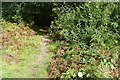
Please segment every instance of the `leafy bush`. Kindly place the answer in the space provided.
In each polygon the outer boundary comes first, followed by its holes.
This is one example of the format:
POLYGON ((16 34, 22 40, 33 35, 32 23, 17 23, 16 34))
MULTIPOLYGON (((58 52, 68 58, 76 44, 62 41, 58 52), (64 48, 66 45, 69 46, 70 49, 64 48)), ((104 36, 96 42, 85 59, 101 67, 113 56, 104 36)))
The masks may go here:
MULTIPOLYGON (((120 22, 119 16, 120 18, 119 9, 120 11, 119 4, 120 3, 73 3, 59 4, 55 3, 55 8, 54 6, 53 10, 57 16, 55 21, 53 22, 52 23, 50 31, 53 37, 53 39, 57 38, 66 42, 68 44, 63 47, 62 44, 56 52, 54 52, 56 55, 55 61, 57 58, 61 58, 57 61, 60 62, 61 59, 66 61, 67 69, 63 70, 63 72, 59 73, 54 73, 54 76, 57 75, 62 78, 73 78, 77 77, 77 72, 81 71, 82 73, 83 71, 83 77, 90 77, 95 78, 93 77, 100 78, 107 78, 118 77, 118 73, 115 73, 115 75, 112 75, 112 70, 117 68, 115 63, 118 58, 118 56, 120 48, 120 44, 119 42, 120 36, 119 32, 120 32, 120 26, 119 20, 120 22), (57 55, 58 51, 59 53, 63 52, 64 53, 59 56, 57 55), (117 57, 116 59, 114 58, 117 57)), ((55 67, 52 68, 56 69, 52 71, 59 71, 57 72, 61 71, 55 67)), ((51 65, 56 65, 55 63, 51 62, 51 65)), ((62 66, 64 64, 58 64, 58 66, 62 66)), ((65 44, 64 42, 63 45, 65 44)))
MULTIPOLYGON (((117 66, 116 61, 118 60, 118 56, 120 52, 120 3, 97 3, 90 2, 88 3, 64 3, 66 4, 60 3, 11 3, 7 5, 9 3, 4 3, 3 6, 3 19, 13 22, 17 22, 18 23, 22 21, 26 22, 24 23, 32 24, 40 26, 40 23, 45 26, 44 24, 46 24, 44 22, 48 23, 47 27, 51 24, 50 28, 50 32, 51 36, 55 42, 54 44, 51 44, 50 48, 51 52, 55 53, 56 56, 54 57, 52 63, 51 61, 49 75, 50 77, 67 78, 78 78, 77 73, 82 71, 83 75, 83 79, 84 77, 93 78, 109 78, 118 77, 117 66), (55 40, 58 39, 57 41, 55 40)), ((3 24, 5 27, 7 23, 3 24)), ((17 39, 18 36, 14 38, 17 39)))
POLYGON ((53 7, 52 3, 46 3, 34 2, 30 3, 32 2, 27 2, 21 3, 23 2, 12 3, 14 2, 9 3, 3 2, 2 5, 2 11, 3 13, 2 18, 7 21, 15 23, 19 23, 18 24, 22 21, 26 22, 25 23, 30 25, 31 27, 31 25, 42 26, 47 26, 45 25, 49 26, 51 21, 52 19, 53 21, 52 11, 52 7, 53 7))

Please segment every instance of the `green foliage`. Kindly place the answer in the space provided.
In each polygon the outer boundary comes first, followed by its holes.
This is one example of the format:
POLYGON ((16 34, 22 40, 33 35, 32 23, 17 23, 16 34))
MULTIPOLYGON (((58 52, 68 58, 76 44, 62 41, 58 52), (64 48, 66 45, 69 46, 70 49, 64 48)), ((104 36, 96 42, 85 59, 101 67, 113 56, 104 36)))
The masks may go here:
MULTIPOLYGON (((68 4, 65 5, 59 7, 61 8, 57 8, 60 6, 54 8, 53 10, 57 13, 56 14, 58 13, 58 19, 53 23, 54 24, 50 27, 55 30, 52 33, 57 35, 58 34, 64 38, 68 41, 73 42, 77 41, 78 42, 85 40, 86 44, 89 44, 90 39, 91 41, 91 36, 97 34, 95 35, 100 34, 99 30, 97 30, 101 27, 105 27, 105 26, 109 27, 106 29, 109 30, 111 26, 112 27, 113 27, 115 26, 110 25, 115 23, 118 28, 118 23, 113 22, 115 21, 110 21, 111 19, 110 17, 113 11, 116 9, 117 5, 114 3, 79 3, 79 5, 77 5, 78 3, 75 4, 78 6, 73 7, 69 7, 72 5, 68 4), (87 43, 86 39, 89 40, 87 43), (113 7, 109 7, 112 5, 113 5, 113 7)), ((114 31, 114 28, 111 29, 114 31)), ((120 19, 118 18, 117 18, 118 20, 120 19)), ((104 34, 103 32, 102 34, 104 34)))
MULTIPOLYGON (((44 24, 46 24, 41 21, 52 21, 52 23, 48 22, 49 26, 51 24, 49 31, 50 31, 51 36, 55 42, 47 47, 51 48, 49 49, 52 51, 50 52, 55 54, 55 55, 49 67, 49 76, 51 77, 66 78, 78 78, 77 74, 79 71, 83 73, 83 78, 109 78, 118 77, 117 66, 116 62, 118 59, 118 55, 120 55, 120 3, 108 3, 91 2, 87 3, 64 3, 66 4, 60 3, 11 3, 7 5, 9 3, 3 3, 3 19, 13 22, 17 22, 18 23, 23 21, 23 22, 36 25, 44 24), (50 16, 53 16, 55 20, 53 21, 50 16)), ((28 55, 31 51, 29 46, 24 46, 26 47, 23 47, 25 51, 24 52, 28 55)), ((16 31, 13 37, 13 40, 18 41, 20 41, 19 37, 16 31)), ((10 33, 8 27, 6 26, 10 24, 5 22, 4 27, 4 31, 8 31, 8 33, 10 33)), ((12 46, 8 46, 11 48, 7 49, 6 53, 7 53, 12 51, 12 46)), ((10 31, 14 32, 14 29, 17 31, 17 28, 14 28, 10 30, 10 31)), ((26 35, 26 31, 23 31, 23 35, 26 35)), ((37 46, 37 43, 33 44, 32 46, 37 46)), ((29 41, 26 37, 24 41, 29 41)), ((4 41, 9 40, 5 37, 4 41)), ((4 46, 8 45, 5 42, 4 46)), ((18 51, 16 50, 17 51, 13 50, 15 51, 11 53, 14 53, 18 51)), ((30 42, 32 42, 31 38, 30 37, 30 42)), ((21 58, 25 59, 25 56, 21 58)), ((4 50, 3 53, 5 53, 5 52, 4 50)), ((12 25, 13 26, 17 24, 12 25)))
POLYGON ((2 16, 5 20, 13 22, 17 22, 18 23, 21 19, 21 4, 19 3, 2 3, 2 12, 3 12, 2 16))
POLYGON ((19 23, 18 24, 22 21, 26 22, 25 23, 30 25, 30 26, 34 24, 35 27, 35 25, 38 26, 43 26, 48 24, 49 26, 50 24, 50 22, 52 18, 52 9, 53 5, 50 3, 33 2, 32 3, 30 2, 26 2, 22 3, 23 2, 12 3, 14 2, 9 3, 3 2, 2 5, 2 11, 3 13, 2 18, 7 21, 15 23, 19 23))
MULTIPOLYGON (((52 69, 51 72, 52 73, 54 73, 54 77, 59 75, 59 77, 64 78, 77 78, 77 72, 82 71, 84 76, 82 77, 101 78, 107 78, 118 77, 118 73, 115 73, 115 75, 112 75, 112 72, 113 68, 116 69, 116 63, 114 63, 118 60, 118 56, 120 52, 120 45, 119 41, 120 37, 120 18, 119 20, 120 15, 119 11, 120 11, 119 3, 97 3, 90 2, 92 3, 72 3, 60 4, 54 3, 55 7, 53 9, 54 12, 57 16, 56 20, 53 22, 52 23, 50 31, 53 37, 53 39, 57 38, 66 42, 67 44, 66 46, 65 43, 64 43, 57 48, 58 49, 54 48, 56 52, 53 52, 57 55, 56 56, 55 60, 57 61, 56 59, 59 58, 58 63, 61 61, 59 60, 64 61, 64 62, 66 66, 65 71, 64 69, 62 73, 59 69, 56 69, 57 66, 55 66, 54 67, 54 69, 52 69), (58 56, 58 53, 62 55, 58 56), (53 72, 52 71, 52 70, 55 71, 53 72), (114 58, 117 57, 116 59, 114 58), (66 69, 67 67, 67 71, 66 69)), ((57 64, 52 62, 51 65, 52 65, 58 65, 57 64)), ((58 67, 59 66, 63 66, 63 64, 59 64, 58 67)))

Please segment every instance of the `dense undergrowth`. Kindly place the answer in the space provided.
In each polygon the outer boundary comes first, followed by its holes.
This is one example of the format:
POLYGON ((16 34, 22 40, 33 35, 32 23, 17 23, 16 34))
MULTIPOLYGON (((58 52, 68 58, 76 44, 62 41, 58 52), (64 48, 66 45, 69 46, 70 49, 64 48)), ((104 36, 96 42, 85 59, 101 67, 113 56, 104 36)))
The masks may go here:
MULTIPOLYGON (((3 14, 3 18, 7 21, 19 23, 19 22, 23 21, 27 24, 37 25, 39 27, 41 22, 47 20, 50 25, 50 20, 52 20, 50 26, 49 33, 53 42, 48 46, 51 52, 55 54, 53 58, 53 59, 48 67, 49 69, 49 77, 62 78, 78 78, 78 72, 80 72, 83 74, 82 78, 113 78, 118 77, 120 76, 119 71, 119 65, 120 45, 120 3, 107 3, 89 2, 83 3, 10 3, 12 4, 6 6, 6 4, 8 3, 3 4, 3 12, 6 12, 3 14), (6 16, 9 14, 8 18, 6 16), (7 6, 10 6, 9 9, 7 6), (39 16, 44 16, 45 17, 41 17, 39 16), (10 14, 8 13, 11 12, 10 14)), ((27 34, 26 33, 26 30, 30 30, 26 27, 22 27, 20 31, 21 32, 17 32, 17 29, 13 29, 9 30, 4 34, 5 38, 3 38, 4 48, 8 43, 5 42, 8 41, 10 46, 15 44, 15 49, 12 51, 13 48, 12 46, 7 50, 9 50, 13 52, 18 50, 22 50, 23 49, 19 46, 21 45, 25 45, 23 41, 19 43, 20 40, 16 37, 27 34), (12 41, 13 44, 11 44, 7 38, 13 36, 11 35, 14 35, 12 41), (18 41, 18 43, 14 42, 14 39, 18 41), (14 34, 13 34, 13 30, 15 30, 14 34)), ((38 44, 37 40, 33 41, 37 43, 36 44, 30 46, 34 46, 38 44)), ((30 31, 29 36, 33 35, 31 31, 30 31)), ((8 57, 12 56, 14 59, 13 55, 7 55, 8 57)), ((29 50, 25 52, 28 54, 29 50)), ((1 53, 5 55, 6 52, 1 53)), ((6 24, 2 25, 6 27, 6 24)), ((33 49, 30 49, 30 51, 33 51, 33 49)), ((34 51, 38 51, 36 50, 34 48, 34 51)), ((26 38, 24 39, 28 39, 30 38, 26 38)))
POLYGON ((64 4, 55 4, 56 6, 53 10, 57 15, 57 16, 56 20, 52 22, 51 28, 50 31, 54 40, 56 42, 52 44, 50 48, 52 52, 54 52, 56 55, 50 66, 50 77, 70 78, 76 78, 78 77, 77 73, 82 71, 83 75, 83 78, 112 78, 119 77, 119 71, 118 67, 119 63, 117 62, 119 58, 118 57, 120 53, 120 41, 119 43, 120 37, 120 4, 118 3, 68 3, 64 4))

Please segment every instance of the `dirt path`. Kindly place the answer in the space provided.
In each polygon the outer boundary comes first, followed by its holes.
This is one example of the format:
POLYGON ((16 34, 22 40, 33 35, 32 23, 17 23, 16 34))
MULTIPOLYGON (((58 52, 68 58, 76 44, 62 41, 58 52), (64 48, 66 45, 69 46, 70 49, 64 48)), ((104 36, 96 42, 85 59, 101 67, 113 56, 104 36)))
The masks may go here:
POLYGON ((40 54, 38 58, 38 62, 36 63, 42 64, 40 65, 44 64, 45 58, 47 55, 48 57, 49 51, 47 47, 47 44, 49 43, 47 43, 49 40, 47 35, 44 36, 43 35, 40 43, 40 50, 41 50, 40 54))
POLYGON ((47 35, 41 36, 41 41, 40 41, 40 54, 39 55, 37 55, 37 61, 34 62, 34 66, 32 68, 33 68, 33 73, 35 76, 39 77, 39 78, 48 78, 47 66, 48 67, 50 60, 51 59, 50 54, 47 45, 49 40, 47 35), (37 74, 37 75, 34 74, 37 74), (36 73, 37 72, 37 73, 36 73), (38 75, 39 74, 39 75, 38 75))

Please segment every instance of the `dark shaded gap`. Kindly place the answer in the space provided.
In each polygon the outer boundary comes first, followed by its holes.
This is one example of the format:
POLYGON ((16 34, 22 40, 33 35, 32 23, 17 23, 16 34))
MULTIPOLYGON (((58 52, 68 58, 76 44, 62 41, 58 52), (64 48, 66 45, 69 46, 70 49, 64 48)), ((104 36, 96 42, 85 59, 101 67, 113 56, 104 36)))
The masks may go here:
POLYGON ((32 29, 40 35, 47 34, 48 32, 49 27, 50 29, 51 21, 55 20, 54 19, 53 13, 52 11, 53 7, 53 3, 37 2, 14 2, 16 3, 12 2, 3 2, 2 5, 3 9, 2 7, 2 11, 3 13, 2 18, 7 21, 10 22, 19 24, 19 23, 21 20, 32 29))
MULTIPOLYGON (((40 14, 33 14, 33 24, 30 28, 32 29, 40 35, 46 34, 45 35, 47 34, 51 24, 51 21, 55 20, 54 19, 54 18, 52 15, 51 17, 52 11, 51 9, 51 13, 44 13, 43 11, 43 14, 38 13, 40 14)), ((47 11, 46 10, 46 12, 47 12, 47 11)))
POLYGON ((27 12, 24 12, 30 14, 28 15, 30 16, 26 15, 27 17, 22 19, 24 20, 23 21, 29 24, 32 22, 32 25, 29 27, 32 29, 36 32, 37 32, 38 35, 46 35, 47 34, 51 24, 51 21, 55 20, 54 19, 53 12, 52 11, 53 7, 53 3, 46 3, 38 2, 34 4, 32 3, 25 3, 28 4, 24 6, 24 9, 26 10, 22 10, 27 12), (32 17, 31 18, 32 21, 28 20, 25 19, 28 17, 32 17), (35 9, 31 9, 31 4, 34 8, 35 9))

